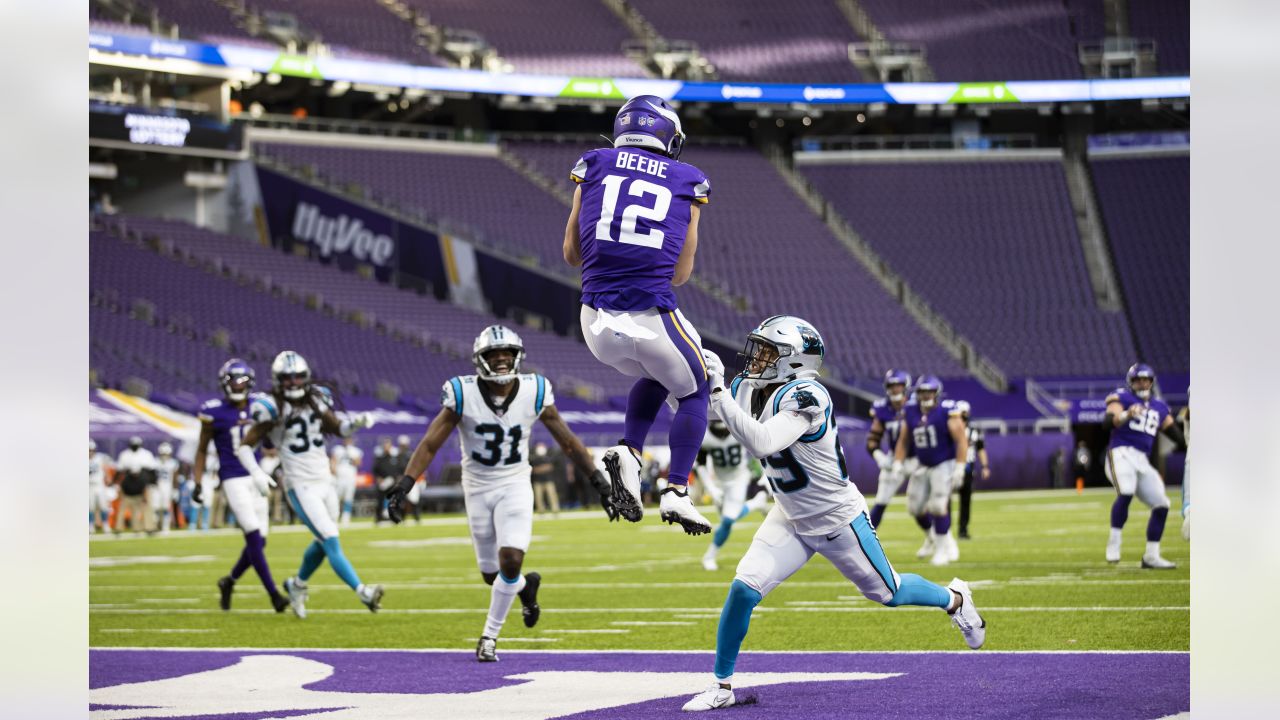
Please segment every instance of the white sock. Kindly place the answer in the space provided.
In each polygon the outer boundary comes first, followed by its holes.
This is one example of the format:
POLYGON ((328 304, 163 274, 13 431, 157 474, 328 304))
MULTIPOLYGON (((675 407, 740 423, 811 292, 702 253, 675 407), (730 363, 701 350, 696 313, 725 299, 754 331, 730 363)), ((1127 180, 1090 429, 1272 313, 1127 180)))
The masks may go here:
POLYGON ((1122 529, 1112 527, 1110 530, 1110 543, 1118 543, 1121 541, 1122 533, 1122 529))
POLYGON ((732 687, 733 676, 728 677, 722 679, 713 675, 714 681, 717 685, 717 687, 724 685, 732 687))
POLYGON ((483 636, 497 638, 505 621, 507 615, 518 593, 523 590, 527 581, 522 573, 515 583, 508 582, 499 574, 493 583, 491 591, 491 601, 484 629, 483 636))
POLYGON ((713 543, 709 545, 709 546, 705 554, 706 557, 716 558, 718 556, 719 548, 713 543))
POLYGON ((1160 555, 1160 541, 1152 542, 1146 542, 1146 555, 1156 557, 1160 555))

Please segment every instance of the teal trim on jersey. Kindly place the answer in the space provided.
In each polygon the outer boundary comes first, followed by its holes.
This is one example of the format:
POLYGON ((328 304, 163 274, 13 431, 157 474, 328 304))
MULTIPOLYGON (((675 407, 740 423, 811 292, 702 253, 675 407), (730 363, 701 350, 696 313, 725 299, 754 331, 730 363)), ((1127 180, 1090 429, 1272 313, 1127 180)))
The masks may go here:
POLYGON ((898 593, 898 586, 894 580, 894 574, 876 534, 865 513, 862 513, 851 522, 850 526, 861 549, 890 591, 891 597, 898 593))
POLYGON ((256 403, 265 408, 270 416, 271 421, 276 421, 279 417, 279 412, 273 401, 265 397, 260 398, 255 398, 252 402, 256 403))
POLYGON ((455 399, 455 404, 454 411, 461 418, 463 414, 463 390, 461 382, 458 377, 453 377, 449 381, 453 388, 455 399))
POLYGON ((499 571, 499 577, 504 583, 513 585, 518 583, 521 578, 521 574, 518 573, 516 577, 509 579, 499 571))
POLYGON ((733 379, 730 385, 731 396, 736 399, 739 385, 744 381, 744 377, 740 375, 733 379))
POLYGON ((543 409, 543 406, 545 394, 545 378, 540 375, 535 375, 537 390, 535 402, 535 414, 540 415, 543 409))
POLYGON ((818 430, 800 437, 800 441, 808 443, 823 438, 830 424, 830 416, 831 412, 829 395, 822 386, 809 378, 790 381, 774 394, 773 414, 777 414, 779 410, 781 401, 786 393, 792 388, 807 382, 812 383, 814 387, 821 389, 828 400, 824 423, 818 430))
POLYGON ((823 425, 816 431, 807 435, 803 435, 798 439, 802 442, 810 443, 818 440, 825 436, 830 423, 831 411, 830 405, 827 406, 823 425))

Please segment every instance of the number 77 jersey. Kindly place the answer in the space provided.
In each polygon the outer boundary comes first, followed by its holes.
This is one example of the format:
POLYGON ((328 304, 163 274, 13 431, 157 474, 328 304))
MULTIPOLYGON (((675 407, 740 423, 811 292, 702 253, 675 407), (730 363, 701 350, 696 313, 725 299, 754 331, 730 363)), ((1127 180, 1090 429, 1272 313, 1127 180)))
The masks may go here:
POLYGON ((589 151, 580 158, 569 175, 580 185, 579 237, 583 264, 582 269, 583 303, 595 308, 635 311, 657 308, 665 310, 676 310, 676 299, 671 284, 677 260, 683 248, 694 202, 702 205, 709 201, 710 183, 698 168, 643 148, 630 147, 625 149, 606 148, 589 151))
POLYGON ((462 455, 462 482, 465 493, 485 491, 506 484, 530 482, 531 467, 529 461, 528 445, 533 426, 545 408, 554 404, 554 396, 550 382, 538 374, 520 374, 515 381, 518 385, 501 405, 492 405, 481 390, 476 375, 453 377, 443 385, 441 403, 459 416, 458 430, 462 455))

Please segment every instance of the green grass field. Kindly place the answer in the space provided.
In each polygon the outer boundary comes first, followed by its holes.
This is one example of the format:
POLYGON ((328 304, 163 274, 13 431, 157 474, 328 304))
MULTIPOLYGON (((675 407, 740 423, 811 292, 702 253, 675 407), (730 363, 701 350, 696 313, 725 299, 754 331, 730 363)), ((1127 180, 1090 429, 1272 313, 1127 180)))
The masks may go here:
MULTIPOLYGON (((238 533, 224 532, 129 539, 100 538, 90 542, 90 646, 313 648, 472 648, 484 621, 490 593, 476 569, 464 517, 436 516, 420 525, 382 526, 359 523, 343 532, 343 546, 364 581, 386 586, 382 613, 371 615, 325 565, 312 579, 308 619, 273 613, 252 569, 240 581, 231 613, 218 610, 215 581, 227 572, 243 545, 238 533)), ((961 541, 962 560, 947 568, 935 568, 913 557, 922 537, 899 500, 886 515, 879 533, 889 559, 899 572, 915 572, 944 585, 955 575, 973 583, 976 603, 988 621, 987 648, 994 650, 1189 650, 1189 547, 1177 533, 1178 514, 1171 513, 1163 554, 1180 565, 1175 571, 1145 571, 1139 568, 1148 513, 1136 503, 1125 533, 1124 561, 1115 567, 1103 561, 1112 491, 1067 492, 991 493, 975 495, 971 541, 961 541)), ((707 573, 699 562, 709 538, 692 538, 660 522, 652 509, 640 524, 608 524, 601 513, 567 513, 556 519, 537 517, 525 569, 543 574, 542 619, 535 630, 522 627, 517 604, 504 629, 501 647, 551 649, 712 649, 719 612, 736 565, 762 518, 757 514, 741 521, 721 554, 721 570, 707 573)), ((885 608, 865 599, 818 556, 765 600, 754 616, 746 650, 954 650, 964 648, 959 635, 937 609, 885 608)), ((278 583, 294 573, 310 536, 299 526, 272 528, 267 552, 278 583)))

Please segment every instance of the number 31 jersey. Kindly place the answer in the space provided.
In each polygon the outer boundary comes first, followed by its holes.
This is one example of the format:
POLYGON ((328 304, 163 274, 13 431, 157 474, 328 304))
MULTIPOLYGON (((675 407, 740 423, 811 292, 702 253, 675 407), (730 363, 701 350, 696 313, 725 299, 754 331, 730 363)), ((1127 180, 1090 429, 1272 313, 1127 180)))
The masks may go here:
MULTIPOLYGON (((850 480, 828 393, 821 384, 813 380, 795 380, 781 386, 762 403, 757 419, 763 423, 779 413, 796 413, 807 417, 810 423, 806 433, 789 447, 761 461, 779 509, 802 536, 824 534, 843 527, 866 510, 865 499, 850 480)), ((738 378, 730 385, 734 400, 749 413, 752 408, 752 389, 738 378)))
POLYGON ((279 451, 286 484, 292 486, 304 483, 333 482, 325 439, 321 427, 323 412, 332 406, 332 400, 328 393, 322 390, 313 396, 321 412, 317 412, 305 399, 296 403, 285 401, 282 406, 278 406, 275 398, 269 394, 253 398, 251 412, 254 423, 269 421, 275 423, 268 439, 279 451))
POLYGON ((481 390, 476 375, 453 377, 442 386, 442 407, 451 408, 460 418, 458 427, 462 456, 462 482, 465 493, 479 492, 510 483, 529 484, 531 470, 528 451, 529 440, 533 426, 545 408, 554 404, 552 385, 543 376, 535 374, 520 374, 515 381, 518 385, 500 405, 490 405, 481 390))
POLYGON ((711 184, 698 168, 643 148, 630 147, 625 149, 606 148, 589 151, 580 158, 569 175, 581 188, 579 231, 582 265, 582 303, 598 309, 637 311, 655 308, 673 311, 677 306, 671 280, 685 240, 693 203, 708 203, 711 184))

